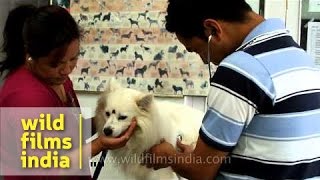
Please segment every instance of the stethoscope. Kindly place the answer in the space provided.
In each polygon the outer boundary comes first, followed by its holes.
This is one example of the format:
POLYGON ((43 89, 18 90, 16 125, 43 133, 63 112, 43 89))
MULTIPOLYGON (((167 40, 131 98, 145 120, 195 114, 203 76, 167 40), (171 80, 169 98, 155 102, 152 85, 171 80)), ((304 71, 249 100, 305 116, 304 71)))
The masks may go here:
POLYGON ((207 50, 207 60, 209 72, 209 77, 210 85, 213 81, 213 77, 211 69, 211 65, 210 52, 210 43, 213 35, 212 34, 208 37, 207 50))

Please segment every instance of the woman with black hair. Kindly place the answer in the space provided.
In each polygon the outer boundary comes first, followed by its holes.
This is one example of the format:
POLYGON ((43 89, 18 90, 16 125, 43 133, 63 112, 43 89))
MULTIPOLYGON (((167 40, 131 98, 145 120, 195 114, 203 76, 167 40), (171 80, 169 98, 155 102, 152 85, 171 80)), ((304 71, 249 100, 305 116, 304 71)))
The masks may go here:
MULTIPOLYGON (((0 65, 0 74, 7 73, 4 83, 0 90, 0 107, 79 107, 79 103, 72 86, 72 83, 68 76, 76 66, 78 58, 81 33, 77 24, 71 15, 64 8, 57 6, 46 6, 38 8, 29 5, 25 5, 16 8, 11 11, 6 22, 3 35, 4 39, 3 50, 6 56, 0 65)), ((126 133, 117 138, 112 138, 101 135, 96 139, 91 142, 91 155, 95 155, 104 150, 118 148, 125 145, 132 133, 136 123, 133 122, 126 133)), ((19 142, 20 138, 7 128, 2 128, 1 135, 8 134, 12 136, 17 136, 19 142)), ((1 153, 7 152, 12 154, 13 149, 1 145, 1 153)), ((9 122, 12 124, 17 128, 21 126, 21 122, 9 122)), ((5 179, 26 179, 21 176, 19 177, 5 177, 5 179)), ((1 119, 1 126, 11 119, 1 119)), ((2 159, 1 165, 6 165, 6 160, 2 159)), ((44 177, 37 177, 41 179, 44 177)))

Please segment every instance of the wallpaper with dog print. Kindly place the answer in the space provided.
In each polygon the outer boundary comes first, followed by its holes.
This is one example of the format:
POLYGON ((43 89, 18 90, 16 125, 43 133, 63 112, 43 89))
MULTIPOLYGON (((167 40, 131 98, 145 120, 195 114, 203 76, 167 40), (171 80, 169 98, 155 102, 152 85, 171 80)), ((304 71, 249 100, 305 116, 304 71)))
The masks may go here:
POLYGON ((208 92, 208 67, 202 63, 201 59, 197 54, 187 52, 182 44, 180 44, 175 35, 167 32, 164 27, 167 3, 168 0, 71 0, 70 12, 82 28, 84 36, 82 42, 78 64, 71 76, 75 89, 82 91, 103 91, 109 78, 115 77, 121 82, 124 87, 128 87, 162 96, 180 96, 185 95, 206 96, 208 92))

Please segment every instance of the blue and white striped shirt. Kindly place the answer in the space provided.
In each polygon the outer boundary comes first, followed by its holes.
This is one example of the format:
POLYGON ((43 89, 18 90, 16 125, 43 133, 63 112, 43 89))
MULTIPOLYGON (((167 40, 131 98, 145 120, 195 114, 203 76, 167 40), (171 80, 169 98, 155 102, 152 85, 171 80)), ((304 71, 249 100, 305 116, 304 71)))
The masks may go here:
POLYGON ((223 151, 230 151, 230 163, 222 165, 218 179, 303 179, 320 177, 320 70, 315 67, 313 59, 302 49, 296 44, 285 28, 283 22, 277 19, 269 19, 257 26, 245 39, 242 45, 233 53, 228 56, 221 62, 216 71, 208 98, 208 109, 203 121, 199 136, 208 144, 223 151))

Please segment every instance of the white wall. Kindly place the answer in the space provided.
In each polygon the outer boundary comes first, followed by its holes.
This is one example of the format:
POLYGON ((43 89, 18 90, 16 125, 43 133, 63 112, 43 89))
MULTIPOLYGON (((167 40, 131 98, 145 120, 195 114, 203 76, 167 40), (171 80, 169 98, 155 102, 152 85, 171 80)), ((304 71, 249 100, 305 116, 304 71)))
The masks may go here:
POLYGON ((293 37, 295 41, 299 42, 300 32, 300 2, 302 2, 302 0, 265 0, 265 18, 280 18, 285 22, 287 29, 289 29, 291 34, 293 37))
POLYGON ((300 6, 300 0, 291 0, 289 1, 288 2, 288 7, 286 21, 287 22, 286 25, 287 29, 289 29, 295 41, 299 43, 300 39, 300 22, 301 18, 300 13, 301 15, 300 6))

